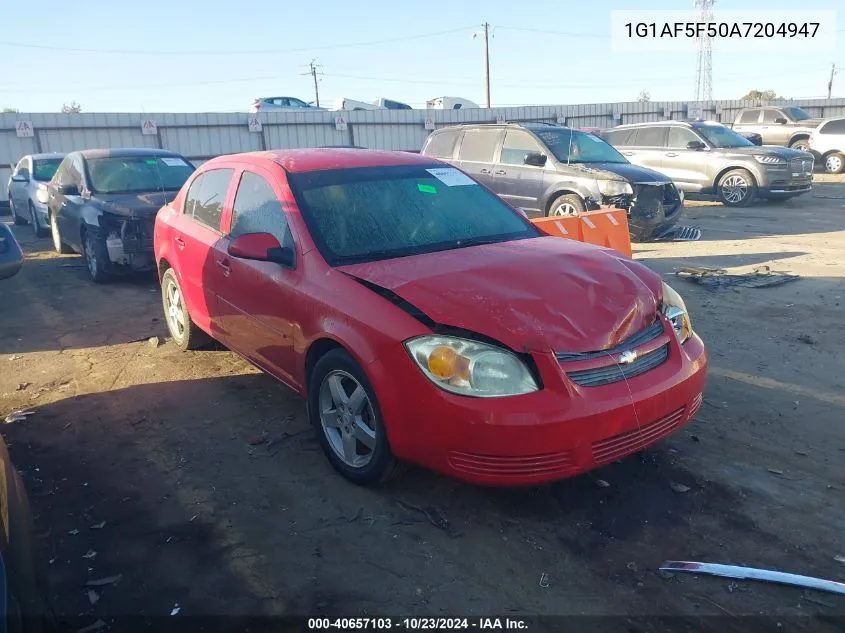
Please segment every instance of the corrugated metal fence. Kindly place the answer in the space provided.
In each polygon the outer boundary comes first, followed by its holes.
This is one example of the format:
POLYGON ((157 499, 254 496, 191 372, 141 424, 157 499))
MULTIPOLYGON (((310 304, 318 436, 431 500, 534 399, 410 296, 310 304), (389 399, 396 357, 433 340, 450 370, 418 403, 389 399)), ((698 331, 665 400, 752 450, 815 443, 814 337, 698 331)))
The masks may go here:
MULTIPOLYGON (((543 121, 578 127, 608 128, 619 124, 688 118, 696 108, 704 118, 731 123, 740 108, 764 103, 735 101, 695 102, 637 102, 456 110, 385 110, 342 112, 265 112, 257 115, 261 129, 250 131, 249 122, 253 115, 246 113, 157 113, 153 114, 105 113, 60 114, 38 113, 0 113, 0 182, 7 183, 11 165, 25 154, 41 152, 67 152, 80 149, 114 147, 160 147, 180 152, 198 164, 217 155, 266 149, 344 145, 357 145, 378 149, 419 150, 429 133, 425 121, 437 128, 457 123, 496 122, 499 117, 516 122, 543 121), (31 126, 31 136, 18 136, 18 126, 23 122, 31 126), (153 121, 155 129, 153 134, 142 134, 143 121, 153 121), (337 126, 337 115, 342 115, 346 126, 337 126)), ((820 117, 845 115, 845 99, 778 102, 803 107, 811 115, 820 117)), ((7 187, 0 186, 0 201, 7 201, 7 187)))

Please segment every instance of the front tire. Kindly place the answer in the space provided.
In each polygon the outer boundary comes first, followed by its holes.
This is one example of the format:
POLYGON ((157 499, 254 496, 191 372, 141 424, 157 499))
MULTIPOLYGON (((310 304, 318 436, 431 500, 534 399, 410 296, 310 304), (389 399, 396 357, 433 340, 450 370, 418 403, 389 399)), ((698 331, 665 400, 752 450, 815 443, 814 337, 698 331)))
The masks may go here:
POLYGON ((735 169, 729 171, 722 176, 717 185, 717 193, 720 200, 725 206, 732 207, 744 207, 750 205, 756 197, 757 193, 757 188, 756 183, 751 173, 743 169, 735 169))
POLYGON ((62 254, 70 254, 72 251, 62 240, 59 228, 54 216, 50 215, 50 225, 53 244, 55 252, 62 254))
POLYGON ((27 220, 19 216, 17 210, 16 206, 14 202, 10 197, 9 201, 10 207, 12 213, 14 224, 20 226, 27 224, 27 220))
POLYGON ((320 358, 314 367, 308 383, 308 414, 317 434, 320 445, 334 469, 354 484, 373 486, 386 481, 397 471, 398 461, 391 451, 377 398, 369 379, 355 360, 343 349, 333 349, 320 358))
POLYGON ((190 316, 176 275, 172 269, 167 269, 162 277, 162 299, 166 323, 171 336, 175 344, 183 351, 199 349, 210 342, 210 337, 193 322, 190 316))
POLYGON ((555 198, 550 205, 547 213, 548 217, 576 217, 581 215, 586 209, 584 202, 577 194, 564 194, 555 198))
POLYGON ((29 205, 30 223, 33 229, 35 236, 39 238, 46 237, 46 233, 45 229, 41 226, 38 220, 38 216, 33 204, 30 201, 29 205))
POLYGON ((799 138, 790 143, 789 147, 796 150, 808 152, 810 151, 809 144, 809 139, 805 138, 799 138))
POLYGON ((824 164, 825 172, 831 174, 839 174, 845 172, 845 154, 836 152, 835 152, 824 157, 824 164))
POLYGON ((82 236, 83 248, 83 256, 85 260, 86 267, 92 280, 96 283, 104 283, 110 280, 111 276, 106 268, 108 259, 108 254, 105 245, 98 238, 98 234, 93 230, 89 229, 84 231, 82 236))

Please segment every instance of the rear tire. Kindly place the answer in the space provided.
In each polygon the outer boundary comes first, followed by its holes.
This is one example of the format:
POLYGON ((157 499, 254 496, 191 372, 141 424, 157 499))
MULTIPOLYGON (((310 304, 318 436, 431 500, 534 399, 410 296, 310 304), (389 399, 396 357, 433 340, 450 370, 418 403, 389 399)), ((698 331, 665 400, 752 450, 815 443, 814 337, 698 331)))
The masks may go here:
POLYGON ((576 217, 581 215, 586 209, 584 202, 577 194, 564 194, 555 198, 550 204, 547 213, 547 217, 576 217))
POLYGON ((60 231, 54 217, 51 214, 50 219, 50 225, 54 249, 57 253, 64 254, 68 254, 73 252, 71 248, 64 244, 61 237, 60 231))
POLYGON ((162 300, 165 318, 171 337, 176 345, 183 351, 198 349, 210 343, 211 337, 194 324, 190 316, 176 275, 172 269, 167 269, 163 275, 161 284, 162 294, 162 300))
POLYGON ((751 173, 743 169, 733 169, 724 174, 720 179, 716 187, 718 196, 723 205, 730 207, 744 207, 749 205, 753 202, 757 195, 757 188, 756 183, 751 173))
POLYGON ((839 174, 845 172, 845 154, 837 152, 834 152, 824 157, 824 164, 825 172, 831 174, 839 174))
POLYGON ((790 143, 789 148, 801 151, 809 152, 809 138, 799 138, 790 143))
POLYGON ((373 486, 384 482, 398 473, 399 460, 392 453, 378 402, 373 387, 364 371, 345 349, 335 348, 323 355, 316 363, 308 381, 308 415, 317 435, 318 441, 333 468, 346 479, 358 485, 373 486))

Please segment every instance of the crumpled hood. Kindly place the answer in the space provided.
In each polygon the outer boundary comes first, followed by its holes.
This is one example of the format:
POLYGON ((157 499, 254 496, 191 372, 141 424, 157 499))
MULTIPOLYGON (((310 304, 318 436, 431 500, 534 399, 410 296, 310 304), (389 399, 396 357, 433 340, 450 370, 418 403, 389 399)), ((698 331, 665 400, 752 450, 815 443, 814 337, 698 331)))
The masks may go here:
POLYGON ((97 194, 92 197, 92 201, 97 207, 106 212, 127 217, 154 218, 160 208, 174 199, 179 191, 168 191, 166 192, 155 192, 124 194, 97 194))
POLYGON ((574 167, 586 172, 596 178, 623 180, 633 183, 646 183, 651 182, 668 183, 672 182, 670 178, 656 171, 629 163, 597 162, 591 163, 578 163, 570 164, 569 167, 574 167))
POLYGON ((415 306, 439 324, 466 329, 495 339, 517 351, 559 351, 574 352, 595 351, 615 345, 653 322, 661 292, 661 278, 644 266, 613 251, 558 237, 542 237, 339 267, 340 271, 390 290, 415 306))

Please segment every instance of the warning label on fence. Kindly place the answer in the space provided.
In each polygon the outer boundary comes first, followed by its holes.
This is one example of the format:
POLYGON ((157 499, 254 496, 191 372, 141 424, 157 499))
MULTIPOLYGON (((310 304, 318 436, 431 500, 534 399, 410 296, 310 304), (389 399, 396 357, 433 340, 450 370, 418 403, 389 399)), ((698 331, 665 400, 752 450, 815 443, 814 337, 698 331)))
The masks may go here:
POLYGON ((141 123, 141 130, 143 135, 157 135, 157 126, 153 120, 143 120, 141 123))
POLYGON ((249 119, 248 126, 250 132, 262 132, 262 124, 258 117, 253 117, 249 119))
POLYGON ((17 137, 25 138, 26 137, 34 137, 34 129, 32 123, 29 121, 19 121, 16 125, 16 133, 17 137))
POLYGON ((343 131, 347 129, 347 124, 343 116, 337 116, 335 120, 336 130, 343 131))

